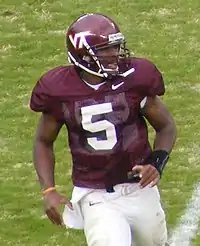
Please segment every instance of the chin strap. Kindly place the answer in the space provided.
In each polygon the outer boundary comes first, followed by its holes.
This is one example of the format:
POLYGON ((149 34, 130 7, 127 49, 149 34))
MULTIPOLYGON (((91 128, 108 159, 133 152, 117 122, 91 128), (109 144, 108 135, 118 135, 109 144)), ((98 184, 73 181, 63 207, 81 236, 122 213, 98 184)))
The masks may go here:
MULTIPOLYGON (((102 74, 99 72, 95 72, 92 70, 82 65, 78 62, 76 60, 70 52, 68 52, 68 58, 70 59, 68 59, 70 63, 72 62, 75 66, 79 67, 87 72, 96 76, 101 77, 105 79, 113 76, 112 75, 110 76, 108 75, 110 74, 103 70, 102 70, 101 66, 98 64, 97 64, 99 67, 103 72, 102 74)), ((126 77, 135 71, 135 68, 132 68, 123 73, 119 74, 117 74, 117 76, 124 77, 126 77)))
POLYGON ((130 69, 125 72, 121 74, 119 74, 119 76, 124 77, 126 77, 135 71, 135 68, 132 68, 130 69))

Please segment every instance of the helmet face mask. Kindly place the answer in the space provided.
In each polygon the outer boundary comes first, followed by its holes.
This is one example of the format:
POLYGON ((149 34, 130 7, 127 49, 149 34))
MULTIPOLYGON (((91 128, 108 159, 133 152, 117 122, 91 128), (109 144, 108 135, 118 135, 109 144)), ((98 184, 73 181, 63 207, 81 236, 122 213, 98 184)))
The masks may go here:
POLYGON ((89 73, 99 77, 108 78, 114 76, 120 75, 119 68, 118 64, 121 59, 125 59, 129 56, 129 52, 125 45, 125 39, 123 35, 119 30, 118 26, 110 19, 104 15, 96 14, 89 14, 80 18, 73 23, 69 28, 67 34, 67 44, 69 60, 76 66, 85 71, 89 73))
POLYGON ((129 58, 130 54, 128 50, 126 49, 125 42, 122 40, 116 44, 108 45, 103 46, 97 49, 96 50, 96 56, 100 64, 101 68, 101 72, 106 73, 110 75, 114 75, 116 76, 120 73, 119 70, 119 63, 121 60, 129 58))

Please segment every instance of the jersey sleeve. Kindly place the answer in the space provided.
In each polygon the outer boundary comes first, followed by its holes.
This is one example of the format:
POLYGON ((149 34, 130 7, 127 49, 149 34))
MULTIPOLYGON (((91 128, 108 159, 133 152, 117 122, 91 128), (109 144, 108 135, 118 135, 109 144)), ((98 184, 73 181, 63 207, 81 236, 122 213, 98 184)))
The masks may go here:
POLYGON ((141 58, 137 58, 133 60, 133 67, 135 68, 135 72, 133 73, 133 77, 132 84, 133 92, 136 91, 139 99, 141 110, 145 105, 148 97, 160 96, 164 95, 165 91, 165 87, 163 78, 162 74, 158 69, 152 62, 147 59, 141 58))
POLYGON ((61 121, 65 120, 63 118, 62 105, 56 99, 53 94, 53 90, 54 90, 51 79, 48 75, 48 74, 43 76, 42 76, 36 84, 32 91, 32 92, 30 100, 30 107, 33 111, 37 112, 41 112, 45 114, 49 114, 53 116, 56 120, 61 121))
POLYGON ((51 105, 50 101, 51 101, 49 94, 48 96, 48 90, 45 88, 42 77, 37 83, 33 89, 31 96, 30 103, 30 107, 33 111, 37 112, 50 113, 51 111, 51 105))
POLYGON ((147 83, 147 89, 145 94, 147 95, 145 96, 156 96, 156 95, 160 96, 164 95, 165 91, 165 87, 163 77, 161 73, 154 64, 151 64, 151 67, 149 69, 149 79, 147 83))

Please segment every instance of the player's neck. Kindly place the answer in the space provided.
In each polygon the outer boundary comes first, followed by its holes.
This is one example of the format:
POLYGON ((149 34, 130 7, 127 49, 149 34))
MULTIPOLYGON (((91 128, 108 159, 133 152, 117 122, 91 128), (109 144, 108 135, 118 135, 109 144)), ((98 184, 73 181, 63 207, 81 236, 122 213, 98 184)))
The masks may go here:
POLYGON ((104 79, 100 77, 93 75, 84 71, 82 71, 81 74, 81 78, 89 84, 94 85, 96 85, 102 83, 104 79))

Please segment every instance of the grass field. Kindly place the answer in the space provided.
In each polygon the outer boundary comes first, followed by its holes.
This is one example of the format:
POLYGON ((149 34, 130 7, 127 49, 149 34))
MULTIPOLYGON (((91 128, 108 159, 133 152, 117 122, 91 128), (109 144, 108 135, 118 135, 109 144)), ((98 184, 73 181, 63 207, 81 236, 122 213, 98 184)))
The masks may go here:
MULTIPOLYGON (((66 55, 64 35, 64 31, 74 18, 85 12, 101 12, 109 15, 117 21, 128 40, 128 46, 138 56, 144 56, 156 63, 164 75, 167 92, 163 99, 172 113, 176 121, 178 130, 178 140, 163 178, 160 184, 160 188, 166 212, 170 236, 178 226, 186 223, 186 231, 182 231, 182 235, 187 235, 193 230, 192 238, 183 244, 177 244, 177 246, 200 246, 200 227, 198 218, 193 219, 196 208, 191 205, 190 222, 181 222, 180 217, 186 213, 187 205, 191 198, 194 187, 200 180, 200 79, 200 33, 199 29, 200 21, 200 0, 147 0, 123 0, 97 1, 67 0, 0 0, 0 117, 0 237, 0 245, 23 246, 62 246, 66 245, 75 246, 86 246, 85 240, 82 232, 67 230, 55 227, 46 219, 43 213, 43 206, 40 189, 32 163, 32 149, 34 134, 39 115, 30 111, 28 107, 29 99, 32 88, 42 73, 55 66, 66 63, 66 55)), ((70 177, 71 160, 66 141, 66 134, 63 130, 56 144, 56 157, 57 161, 56 178, 59 191, 69 196, 72 188, 70 177)))

